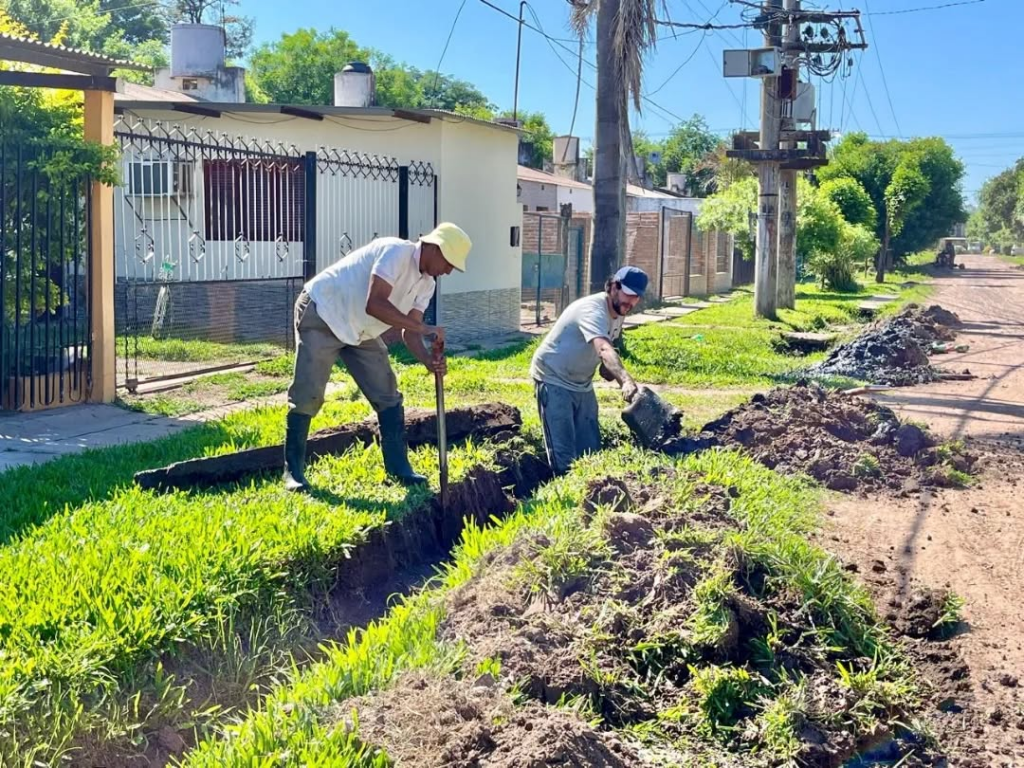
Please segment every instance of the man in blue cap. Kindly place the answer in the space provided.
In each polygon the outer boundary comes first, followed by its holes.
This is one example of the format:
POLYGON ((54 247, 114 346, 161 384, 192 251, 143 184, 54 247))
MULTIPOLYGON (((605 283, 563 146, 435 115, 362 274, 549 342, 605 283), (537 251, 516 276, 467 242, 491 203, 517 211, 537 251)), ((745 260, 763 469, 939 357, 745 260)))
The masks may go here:
POLYGON ((630 403, 637 394, 637 385, 624 367, 613 345, 622 332, 624 318, 641 300, 648 284, 648 276, 640 268, 628 266, 620 269, 606 282, 604 292, 580 298, 566 308, 534 354, 530 370, 534 383, 549 464, 556 474, 565 472, 577 457, 600 448, 597 399, 593 387, 594 374, 600 366, 601 377, 619 384, 624 399, 630 403))

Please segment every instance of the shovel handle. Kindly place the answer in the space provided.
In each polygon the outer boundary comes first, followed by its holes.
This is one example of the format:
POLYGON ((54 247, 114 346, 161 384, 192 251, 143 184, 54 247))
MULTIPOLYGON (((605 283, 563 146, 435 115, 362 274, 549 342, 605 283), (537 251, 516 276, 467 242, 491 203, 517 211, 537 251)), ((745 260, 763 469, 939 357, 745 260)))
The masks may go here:
MULTIPOLYGON (((448 494, 448 472, 447 439, 444 396, 443 377, 442 373, 435 371, 435 388, 437 417, 439 461, 440 491, 441 504, 443 509, 447 508, 448 494)), ((435 358, 443 355, 444 343, 435 343, 434 348, 435 358)))

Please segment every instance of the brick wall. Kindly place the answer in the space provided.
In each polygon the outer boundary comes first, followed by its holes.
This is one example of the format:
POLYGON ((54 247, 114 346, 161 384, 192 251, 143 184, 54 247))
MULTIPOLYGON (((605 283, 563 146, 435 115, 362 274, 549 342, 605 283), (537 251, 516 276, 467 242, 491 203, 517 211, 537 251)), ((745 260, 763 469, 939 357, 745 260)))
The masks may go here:
POLYGON ((291 346, 293 334, 293 308, 303 283, 302 278, 284 278, 273 280, 169 282, 141 282, 117 280, 114 291, 115 323, 117 334, 147 336, 151 334, 161 287, 167 290, 165 314, 157 335, 164 337, 218 342, 227 344, 268 342, 291 346))
MULTIPOLYGON (((440 299, 440 322, 445 329, 447 338, 454 344, 463 343, 486 337, 492 337, 516 331, 519 327, 520 303, 520 289, 513 288, 448 294, 441 294, 440 299)), ((389 346, 401 343, 401 332, 390 328, 381 338, 389 346)))
POLYGON ((644 212, 640 213, 628 213, 626 223, 626 264, 643 269, 649 277, 648 296, 654 299, 660 297, 661 277, 661 265, 660 238, 661 216, 656 212, 644 212))
POLYGON ((545 216, 524 212, 521 234, 521 244, 523 254, 538 254, 538 233, 540 237, 540 244, 541 252, 545 254, 556 254, 562 252, 562 224, 558 217, 545 216))
POLYGON ((590 293, 590 247, 593 229, 593 220, 591 214, 580 214, 572 217, 570 222, 569 241, 569 255, 566 272, 566 280, 568 300, 570 302, 590 293), (577 241, 577 237, 575 233, 582 229, 581 243, 577 241))

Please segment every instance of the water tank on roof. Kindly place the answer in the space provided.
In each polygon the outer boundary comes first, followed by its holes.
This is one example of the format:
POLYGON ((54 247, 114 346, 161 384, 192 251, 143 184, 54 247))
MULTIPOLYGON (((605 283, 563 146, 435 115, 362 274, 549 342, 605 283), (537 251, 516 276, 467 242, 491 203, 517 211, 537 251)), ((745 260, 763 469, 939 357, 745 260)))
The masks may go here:
POLYGON ((334 105, 344 107, 369 107, 375 104, 375 86, 374 75, 371 67, 362 62, 351 62, 344 67, 341 72, 336 73, 334 79, 334 105))
POLYGON ((177 24, 171 27, 171 43, 170 68, 172 77, 213 76, 225 62, 225 34, 223 28, 215 25, 197 24, 177 24))

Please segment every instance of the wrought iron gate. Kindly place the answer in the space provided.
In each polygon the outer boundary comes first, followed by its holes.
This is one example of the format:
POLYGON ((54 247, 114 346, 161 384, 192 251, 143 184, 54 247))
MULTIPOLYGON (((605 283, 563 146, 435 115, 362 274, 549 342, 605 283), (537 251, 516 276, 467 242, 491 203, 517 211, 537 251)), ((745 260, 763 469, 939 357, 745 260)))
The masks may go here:
POLYGON ((89 214, 92 181, 87 177, 67 173, 69 149, 46 144, 23 144, 9 137, 0 137, 0 352, 0 411, 33 409, 84 401, 91 385, 90 280, 91 251, 89 214))
POLYGON ((303 283, 317 273, 378 236, 416 236, 436 223, 436 177, 430 164, 399 165, 396 159, 324 147, 306 153, 280 144, 225 137, 187 127, 121 122, 114 131, 122 151, 123 183, 115 195, 116 321, 119 338, 118 385, 133 391, 142 383, 212 371, 285 353, 293 347, 292 308, 303 283))

